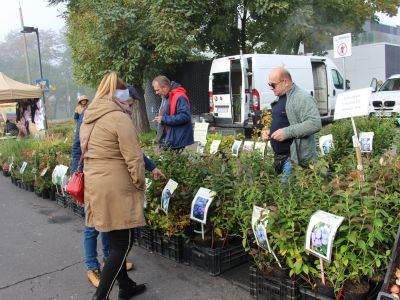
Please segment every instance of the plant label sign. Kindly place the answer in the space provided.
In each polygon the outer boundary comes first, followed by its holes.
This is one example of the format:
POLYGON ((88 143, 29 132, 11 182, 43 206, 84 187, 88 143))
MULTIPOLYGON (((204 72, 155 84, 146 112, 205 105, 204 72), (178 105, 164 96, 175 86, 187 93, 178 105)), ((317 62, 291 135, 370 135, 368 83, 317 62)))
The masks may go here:
POLYGON ((193 132, 195 142, 199 142, 205 145, 207 139, 207 135, 209 123, 203 122, 196 122, 194 128, 194 134, 193 132))
POLYGON ((272 254, 280 267, 281 265, 269 243, 267 234, 268 216, 269 218, 270 209, 264 208, 254 205, 253 208, 251 224, 252 224, 252 229, 258 246, 272 254))
POLYGON ((252 141, 245 141, 243 145, 243 152, 252 152, 254 147, 254 142, 252 141))
POLYGON ((258 246, 266 250, 271 252, 270 249, 267 236, 267 230, 266 230, 268 223, 268 217, 270 212, 268 209, 257 206, 253 206, 252 219, 252 229, 258 246))
POLYGON ((359 140, 360 148, 361 152, 372 152, 373 146, 372 148, 373 142, 374 132, 360 132, 359 136, 359 140))
POLYGON ((334 120, 360 116, 364 116, 369 114, 369 103, 371 95, 371 88, 364 88, 366 89, 361 89, 340 93, 337 97, 335 108, 334 120))
POLYGON ((179 184, 175 181, 171 179, 169 179, 166 185, 163 190, 161 200, 161 207, 165 214, 168 214, 168 211, 170 199, 172 195, 176 189, 178 185, 179 184))
POLYGON ((47 173, 48 169, 47 167, 45 168, 41 171, 40 176, 42 177, 47 173))
POLYGON ((54 169, 52 175, 52 181, 54 185, 58 185, 62 186, 63 184, 63 179, 66 173, 67 173, 68 167, 63 165, 57 165, 54 169))
POLYGON ((330 153, 334 147, 333 142, 333 135, 331 134, 323 136, 322 135, 319 139, 319 145, 322 155, 325 155, 330 153))
MULTIPOLYGON (((145 178, 145 192, 146 194, 148 190, 152 184, 152 180, 148 179, 150 178, 145 178)), ((144 203, 144 208, 147 208, 147 201, 145 196, 144 203)))
POLYGON ((256 142, 255 145, 255 150, 258 151, 259 151, 259 152, 263 158, 264 156, 266 147, 266 143, 264 142, 256 142))
POLYGON ((218 152, 219 147, 221 143, 221 140, 213 140, 210 146, 210 154, 214 154, 218 152))
POLYGON ((231 150, 232 150, 232 155, 238 157, 239 153, 239 150, 242 143, 242 141, 236 140, 235 140, 231 150))
POLYGON ((208 210, 215 195, 215 192, 212 191, 208 189, 204 188, 201 187, 196 194, 192 202, 191 209, 191 213, 190 218, 195 221, 199 222, 203 224, 206 224, 208 210))
POLYGON ((333 242, 338 228, 344 220, 344 217, 337 216, 321 210, 319 210, 312 215, 309 222, 306 235, 306 242, 305 249, 309 251, 316 256, 325 260, 330 263, 331 259, 333 242))
POLYGON ((24 174, 26 168, 28 163, 25 161, 24 161, 20 169, 20 174, 24 174))
POLYGON ((203 154, 204 152, 204 151, 207 141, 203 142, 205 143, 201 142, 198 142, 197 148, 196 151, 198 154, 203 154))

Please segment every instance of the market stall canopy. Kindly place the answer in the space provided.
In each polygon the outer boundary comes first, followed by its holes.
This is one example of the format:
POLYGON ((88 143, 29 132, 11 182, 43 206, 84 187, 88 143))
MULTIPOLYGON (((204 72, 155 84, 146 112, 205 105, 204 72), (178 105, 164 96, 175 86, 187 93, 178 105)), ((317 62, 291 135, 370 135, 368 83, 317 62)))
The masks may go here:
POLYGON ((23 99, 34 99, 41 98, 41 90, 39 87, 19 82, 7 77, 4 73, 0 72, 0 103, 9 103, 16 102, 23 99))

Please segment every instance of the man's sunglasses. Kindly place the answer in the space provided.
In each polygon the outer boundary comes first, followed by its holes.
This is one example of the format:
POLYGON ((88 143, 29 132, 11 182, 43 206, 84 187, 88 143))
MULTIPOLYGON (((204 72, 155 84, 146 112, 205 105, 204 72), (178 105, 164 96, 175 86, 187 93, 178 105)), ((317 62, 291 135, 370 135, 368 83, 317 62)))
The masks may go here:
POLYGON ((275 89, 278 84, 284 81, 285 80, 282 80, 276 83, 268 83, 268 84, 271 88, 275 89))

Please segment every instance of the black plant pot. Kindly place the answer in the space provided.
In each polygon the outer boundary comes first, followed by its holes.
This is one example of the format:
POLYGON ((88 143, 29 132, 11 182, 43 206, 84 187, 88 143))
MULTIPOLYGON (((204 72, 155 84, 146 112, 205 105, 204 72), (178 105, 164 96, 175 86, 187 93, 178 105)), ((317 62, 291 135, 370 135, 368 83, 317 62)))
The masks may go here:
POLYGON ((369 283, 365 281, 364 281, 360 283, 355 283, 349 282, 345 283, 344 288, 344 300, 363 300, 367 299, 367 297, 369 290, 369 283))
POLYGON ((327 282, 327 280, 325 286, 320 279, 317 279, 316 282, 316 286, 318 294, 332 298, 335 298, 334 292, 334 288, 331 282, 327 282))
POLYGON ((290 278, 289 274, 290 272, 289 268, 288 268, 284 266, 281 269, 277 263, 273 263, 271 266, 270 273, 272 276, 277 278, 284 279, 288 279, 290 278))
POLYGON ((30 192, 34 192, 35 191, 34 186, 33 184, 29 184, 29 190, 30 192))
POLYGON ((50 193, 49 189, 43 189, 42 194, 42 198, 45 199, 49 199, 50 197, 50 193))
POLYGON ((41 198, 42 196, 42 192, 36 189, 35 190, 35 194, 39 197, 41 198))
POLYGON ((49 194, 50 195, 50 199, 51 201, 55 201, 56 199, 56 189, 53 187, 52 187, 49 194))
POLYGON ((31 190, 30 189, 29 185, 30 187, 30 184, 28 183, 24 183, 24 189, 27 191, 31 190))
POLYGON ((373 300, 377 299, 377 296, 381 289, 383 282, 384 276, 382 275, 381 277, 377 276, 375 278, 371 278, 369 281, 370 288, 368 293, 367 298, 369 300, 373 300))

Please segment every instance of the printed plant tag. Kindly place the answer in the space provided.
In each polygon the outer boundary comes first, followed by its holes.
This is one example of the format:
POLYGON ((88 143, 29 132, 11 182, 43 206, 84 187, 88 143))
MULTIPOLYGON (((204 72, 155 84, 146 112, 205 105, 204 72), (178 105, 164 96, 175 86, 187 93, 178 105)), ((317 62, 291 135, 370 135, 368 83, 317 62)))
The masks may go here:
POLYGON ((312 215, 309 222, 306 235, 306 242, 305 249, 309 251, 316 256, 322 258, 330 263, 332 254, 332 247, 338 227, 340 226, 344 219, 344 217, 337 216, 321 210, 319 210, 312 215))
POLYGON ((221 142, 221 140, 213 140, 210 147, 210 154, 214 154, 217 153, 221 142))
POLYGON ((168 210, 170 201, 170 199, 172 195, 176 189, 178 185, 179 184, 175 181, 171 179, 170 178, 163 190, 161 200, 161 207, 165 214, 168 214, 168 210))
POLYGON ((373 148, 373 142, 374 132, 360 132, 359 137, 360 148, 361 152, 372 152, 373 148))
POLYGON ((203 224, 206 224, 208 210, 215 195, 215 192, 212 191, 208 189, 201 187, 196 194, 192 202, 191 210, 191 214, 190 219, 194 220, 203 224))
POLYGON ((243 152, 252 152, 254 147, 254 142, 252 141, 245 141, 243 145, 243 152))
POLYGON ((241 144, 242 144, 242 141, 235 140, 235 141, 232 147, 232 155, 238 157, 241 144))
POLYGON ((324 155, 328 154, 334 149, 333 140, 333 135, 331 134, 327 135, 325 135, 320 137, 319 140, 319 144, 322 155, 324 155))

